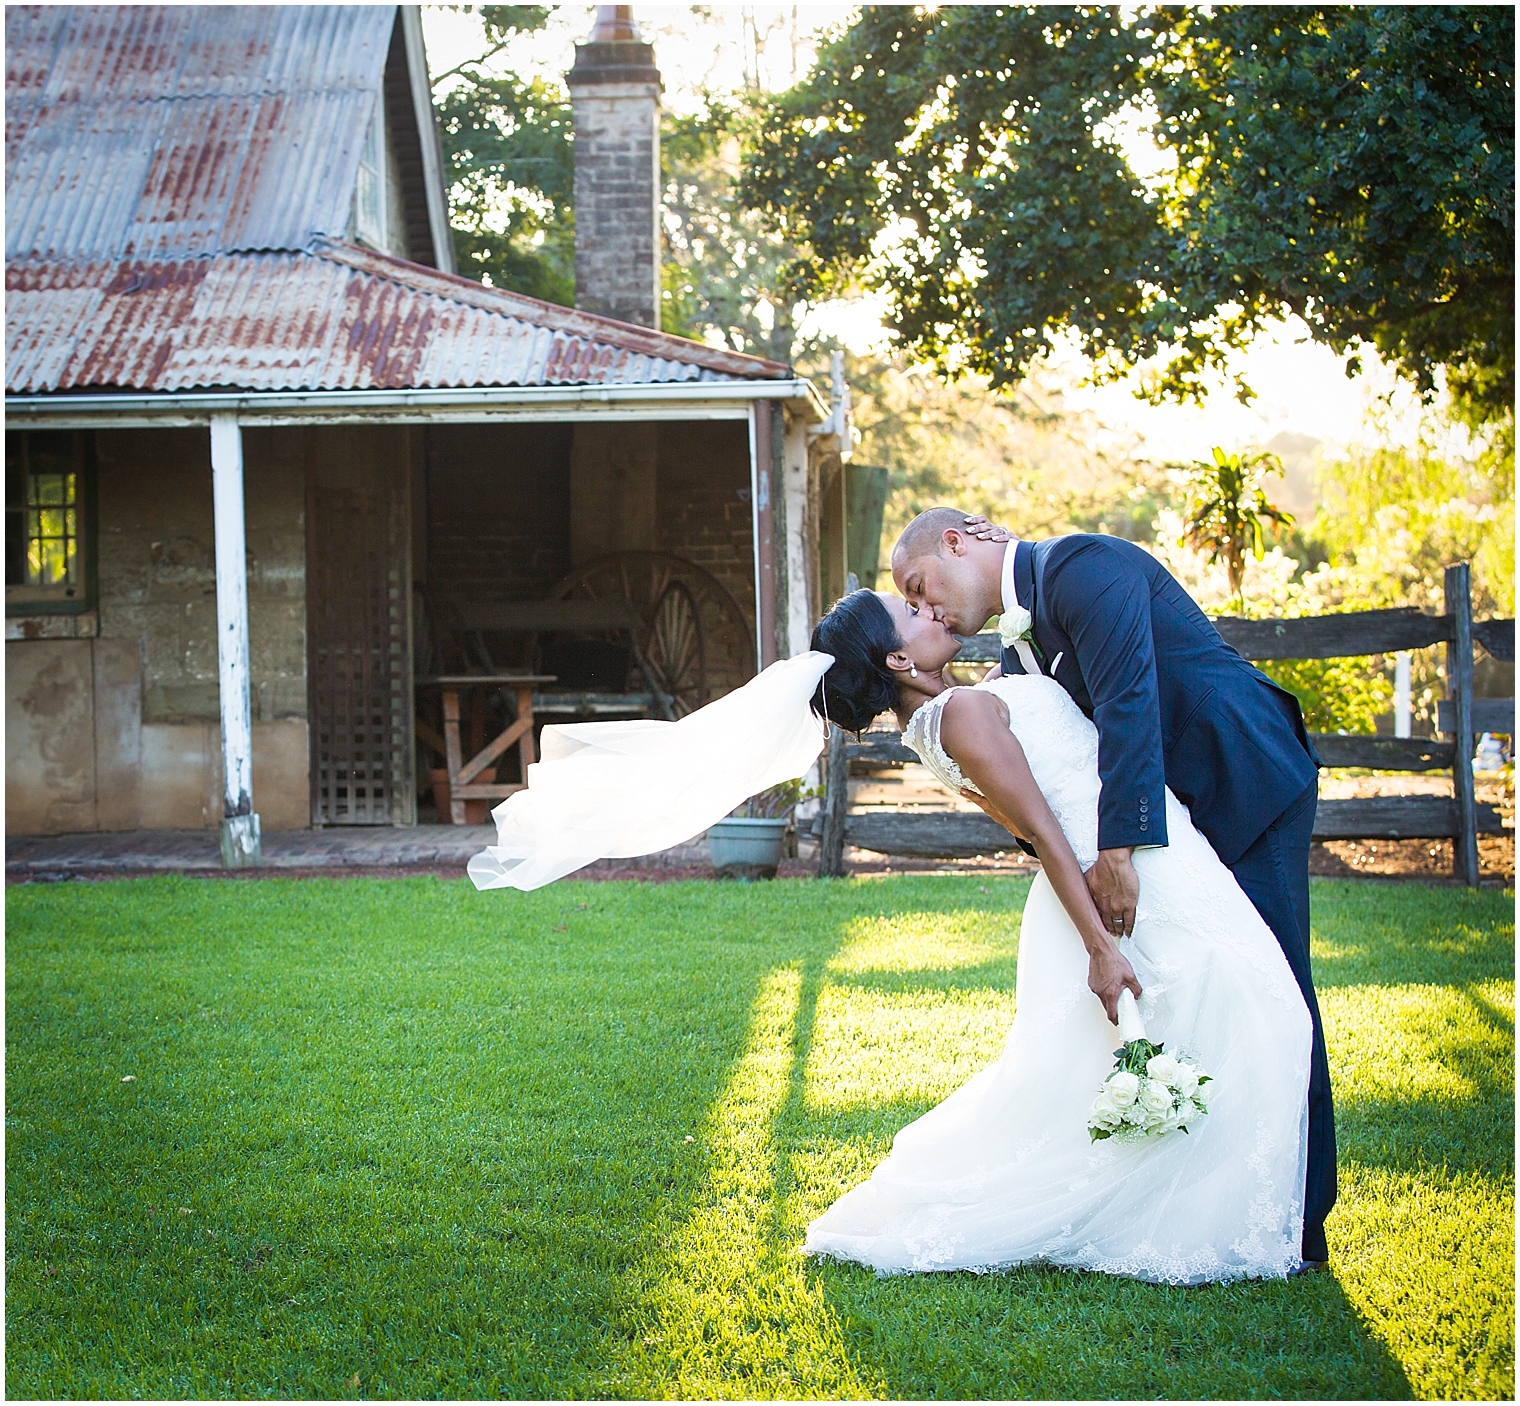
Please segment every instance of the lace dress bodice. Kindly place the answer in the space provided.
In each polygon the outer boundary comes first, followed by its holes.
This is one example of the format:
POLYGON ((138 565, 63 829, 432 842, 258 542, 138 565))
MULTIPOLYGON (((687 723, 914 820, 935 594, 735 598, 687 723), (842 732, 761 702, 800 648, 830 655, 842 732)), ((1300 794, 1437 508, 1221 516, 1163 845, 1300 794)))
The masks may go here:
MULTIPOLYGON (((1095 726, 1082 713, 1068 693, 1052 678, 1029 675, 1009 675, 975 686, 1000 698, 1008 709, 1010 729, 1020 743, 1034 777, 1082 867, 1086 870, 1097 858, 1098 803, 1101 789, 1097 768, 1098 736, 1095 726)), ((943 708, 958 690, 951 689, 926 702, 912 715, 902 738, 943 785, 957 793, 964 789, 979 790, 967 780, 939 741, 943 708)))

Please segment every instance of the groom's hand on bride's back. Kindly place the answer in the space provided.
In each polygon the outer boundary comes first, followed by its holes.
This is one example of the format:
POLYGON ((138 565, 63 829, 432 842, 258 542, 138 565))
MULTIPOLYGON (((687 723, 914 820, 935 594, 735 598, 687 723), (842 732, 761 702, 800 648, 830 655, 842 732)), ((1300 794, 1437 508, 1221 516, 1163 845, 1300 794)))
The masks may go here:
POLYGON ((1096 862, 1085 874, 1087 886, 1107 932, 1116 938, 1133 934, 1139 889, 1139 879, 1132 862, 1132 849, 1116 848, 1100 851, 1096 862))

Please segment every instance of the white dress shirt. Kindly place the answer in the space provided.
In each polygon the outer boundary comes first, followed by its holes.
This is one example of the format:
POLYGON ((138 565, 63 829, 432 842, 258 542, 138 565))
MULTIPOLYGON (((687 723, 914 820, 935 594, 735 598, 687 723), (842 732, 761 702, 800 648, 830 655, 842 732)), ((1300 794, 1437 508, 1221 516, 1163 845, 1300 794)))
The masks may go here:
MULTIPOLYGON (((1016 593, 1014 565, 1016 549, 1019 539, 1011 537, 1006 546, 1001 575, 1001 595, 1005 612, 1020 605, 1016 593)), ((1040 676, 1043 672, 1030 641, 1027 637, 1014 641, 1014 648, 1027 673, 1040 676)))

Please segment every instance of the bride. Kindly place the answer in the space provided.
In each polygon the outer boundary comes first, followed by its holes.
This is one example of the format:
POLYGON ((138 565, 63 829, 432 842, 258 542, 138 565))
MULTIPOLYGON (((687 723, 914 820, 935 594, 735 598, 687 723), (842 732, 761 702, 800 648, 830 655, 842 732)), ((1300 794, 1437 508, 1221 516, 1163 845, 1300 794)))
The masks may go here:
POLYGON ((1099 792, 1096 730, 1057 682, 1023 674, 965 689, 949 686, 942 671, 960 645, 944 626, 898 597, 861 590, 844 597, 816 628, 811 652, 771 665, 743 687, 676 721, 642 720, 547 726, 526 786, 495 808, 496 843, 472 858, 467 871, 478 889, 536 889, 599 859, 649 854, 696 835, 755 793, 804 774, 820 754, 827 720, 859 731, 884 709, 896 710, 910 745, 945 785, 969 795, 1037 850, 1043 864, 1023 908, 1015 1018, 1002 1058, 896 1137, 890 1157, 809 1226, 804 1252, 862 1263, 884 1274, 958 1269, 985 1270, 1038 1261, 1175 1284, 1291 1274, 1300 1267, 1311 1020, 1276 939, 1170 791, 1166 796, 1169 845, 1134 851, 1140 889, 1133 936, 1118 942, 1104 931, 1082 875, 1096 859, 1099 792), (1206 1116, 1186 1129, 1143 1141, 1089 1140, 1086 1113, 1111 1067, 1118 1038, 1112 1021, 1135 996, 1148 1038, 1196 1060, 1212 1075, 1206 1116))
POLYGON ((809 1225, 804 1253, 867 1264, 881 1273, 991 1269, 1037 1261, 1174 1284, 1289 1275, 1300 1267, 1311 1026, 1304 1000, 1275 938, 1175 797, 1166 793, 1168 846, 1134 851, 1140 891, 1133 936, 1116 943, 1103 927, 1081 874, 1096 860, 1099 790, 1096 729, 1057 682, 1045 676, 1013 675, 972 687, 952 687, 942 673, 961 643, 943 624, 896 596, 860 590, 842 599, 814 631, 813 649, 835 657, 813 697, 813 711, 856 732, 887 708, 896 711, 907 743, 944 785, 970 796, 1037 851, 1043 864, 1024 905, 1018 960, 1016 1015, 1001 1058, 896 1137, 886 1161, 809 1225), (1189 1129, 1139 1141, 1089 1139, 1087 1110, 1114 1061, 1118 1001, 1125 990, 1136 994, 1148 1038, 1194 1058, 1212 1075, 1208 1114, 1189 1129))

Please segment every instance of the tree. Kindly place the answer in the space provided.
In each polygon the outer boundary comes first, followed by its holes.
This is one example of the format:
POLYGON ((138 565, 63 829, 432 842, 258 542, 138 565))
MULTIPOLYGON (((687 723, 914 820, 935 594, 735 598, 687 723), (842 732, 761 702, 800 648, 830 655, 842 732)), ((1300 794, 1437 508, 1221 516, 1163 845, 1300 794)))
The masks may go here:
POLYGON ((573 122, 568 96, 560 86, 491 72, 490 61, 507 49, 514 35, 543 28, 549 9, 539 6, 482 6, 487 51, 432 80, 446 164, 456 263, 460 273, 495 286, 570 306, 574 303, 573 122))
POLYGON ((1293 525, 1293 516, 1269 503, 1260 479, 1268 473, 1281 473, 1281 462, 1274 453, 1229 454, 1216 446, 1209 461, 1196 461, 1190 468, 1190 494, 1182 544, 1207 553, 1210 564, 1224 562, 1231 588, 1243 610, 1244 604, 1243 584, 1247 552, 1260 561, 1265 553, 1265 523, 1270 522, 1279 529, 1293 525))
MULTIPOLYGON (((543 28, 549 11, 541 6, 484 6, 485 51, 433 80, 450 182, 450 214, 459 271, 493 285, 570 306, 575 302, 573 116, 568 93, 560 84, 499 73, 492 62, 509 49, 513 36, 543 28)), ((781 271, 798 253, 733 199, 744 142, 758 103, 757 89, 722 97, 707 95, 695 114, 663 113, 661 144, 663 189, 662 328, 787 363, 793 357, 798 301, 787 297, 781 271)))
POLYGON ((702 109, 690 115, 665 114, 662 124, 664 329, 699 339, 710 337, 731 349, 787 363, 793 362, 800 301, 788 296, 782 273, 796 258, 798 251, 765 227, 757 215, 738 204, 734 197, 747 132, 753 129, 756 93, 738 93, 722 99, 705 93, 702 109))
POLYGON ((889 294, 892 324, 907 348, 949 369, 969 367, 1002 384, 1022 377, 1056 331, 1070 331, 1111 377, 1165 351, 1152 394, 1200 397, 1206 376, 1269 321, 1293 311, 1355 371, 1357 348, 1370 342, 1428 393, 1441 370, 1472 420, 1504 418, 1513 402, 1513 8, 1472 6, 1150 8, 872 6, 822 51, 812 76, 774 100, 747 162, 742 196, 801 252, 787 272, 792 294, 810 297, 858 276, 889 294), (1141 180, 1120 145, 1125 133, 1148 134, 1160 151, 1162 168, 1141 180))

